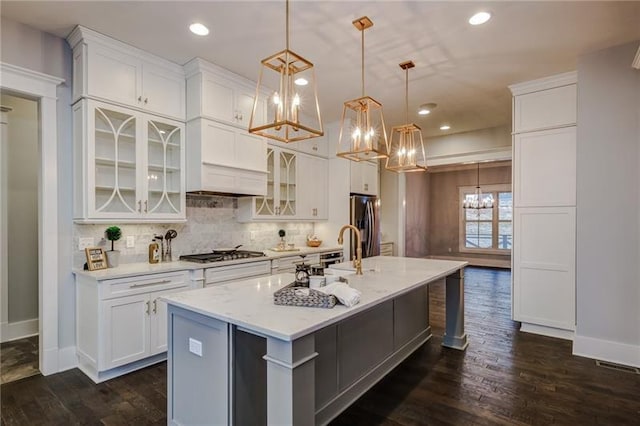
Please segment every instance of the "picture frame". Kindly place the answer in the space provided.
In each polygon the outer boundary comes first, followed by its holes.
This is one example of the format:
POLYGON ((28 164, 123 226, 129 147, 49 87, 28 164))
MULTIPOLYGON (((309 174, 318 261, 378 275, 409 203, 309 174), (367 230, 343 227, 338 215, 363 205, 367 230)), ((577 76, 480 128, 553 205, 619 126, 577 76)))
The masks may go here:
POLYGON ((105 269, 108 267, 105 253, 103 248, 97 247, 89 247, 85 248, 85 252, 87 261, 87 266, 89 271, 105 269))

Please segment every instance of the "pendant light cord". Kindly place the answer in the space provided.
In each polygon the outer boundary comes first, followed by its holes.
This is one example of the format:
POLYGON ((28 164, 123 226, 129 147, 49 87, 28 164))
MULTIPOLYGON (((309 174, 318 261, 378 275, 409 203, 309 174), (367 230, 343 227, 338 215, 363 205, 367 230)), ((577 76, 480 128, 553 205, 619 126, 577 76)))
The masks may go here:
POLYGON ((286 50, 289 50, 289 0, 286 0, 286 50))
POLYGON ((362 97, 366 96, 365 95, 365 62, 364 49, 364 45, 365 29, 360 30, 362 34, 361 41, 361 61, 362 67, 361 65, 362 86, 362 97))
POLYGON ((409 125, 408 114, 408 104, 409 106, 408 97, 408 75, 409 69, 408 66, 405 70, 405 102, 406 100, 405 109, 405 116, 406 120, 405 123, 409 125))

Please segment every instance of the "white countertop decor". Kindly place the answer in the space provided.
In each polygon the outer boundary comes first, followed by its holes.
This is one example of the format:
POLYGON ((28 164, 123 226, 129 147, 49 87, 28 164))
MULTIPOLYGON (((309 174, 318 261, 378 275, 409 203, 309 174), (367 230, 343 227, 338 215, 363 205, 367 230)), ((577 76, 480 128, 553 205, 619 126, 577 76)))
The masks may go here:
POLYGON ((331 309, 274 305, 272 293, 294 281, 294 274, 280 274, 267 277, 244 280, 207 288, 172 294, 162 298, 169 304, 186 309, 248 329, 256 333, 287 341, 292 341, 373 306, 407 292, 422 285, 445 277, 465 266, 468 262, 410 258, 388 257, 363 258, 364 275, 358 276, 348 271, 351 263, 347 262, 338 265, 347 277, 350 286, 362 292, 360 303, 350 309, 338 304, 331 309))

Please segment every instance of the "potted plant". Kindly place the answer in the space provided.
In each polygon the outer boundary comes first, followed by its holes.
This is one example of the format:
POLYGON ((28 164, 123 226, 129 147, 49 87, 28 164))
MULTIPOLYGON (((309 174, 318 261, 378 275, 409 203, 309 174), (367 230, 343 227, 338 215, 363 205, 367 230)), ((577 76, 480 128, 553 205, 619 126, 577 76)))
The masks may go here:
POLYGON ((107 263, 110 268, 117 267, 119 263, 120 251, 114 250, 114 243, 122 237, 121 229, 117 226, 109 226, 105 231, 105 235, 108 240, 111 241, 111 250, 106 251, 107 263))

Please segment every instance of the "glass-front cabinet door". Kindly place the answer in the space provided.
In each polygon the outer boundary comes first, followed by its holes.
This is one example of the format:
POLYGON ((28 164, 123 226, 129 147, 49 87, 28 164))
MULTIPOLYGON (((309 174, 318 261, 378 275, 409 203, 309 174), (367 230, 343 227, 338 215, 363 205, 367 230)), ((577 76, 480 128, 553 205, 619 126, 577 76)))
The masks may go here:
POLYGON ((138 222, 149 220, 164 221, 185 220, 185 147, 184 124, 176 121, 162 119, 151 115, 91 100, 83 100, 74 106, 74 158, 77 175, 74 184, 75 219, 84 222, 97 222, 111 220, 138 222))
POLYGON ((137 192, 137 180, 138 162, 136 141, 138 137, 139 127, 139 119, 132 113, 128 113, 124 110, 97 106, 89 112, 93 125, 93 161, 94 179, 94 194, 91 211, 93 216, 106 218, 135 217, 139 215, 141 207, 139 194, 137 192))
POLYGON ((169 218, 181 214, 184 209, 183 203, 184 197, 184 171, 182 167, 184 151, 184 127, 179 123, 149 119, 147 123, 146 140, 146 173, 143 179, 146 185, 146 195, 143 199, 143 214, 169 218))
POLYGON ((277 213, 275 199, 276 194, 275 159, 276 157, 273 148, 269 147, 267 149, 267 192, 265 196, 261 196, 255 197, 255 215, 258 217, 266 217, 275 216, 277 213))
POLYGON ((292 218, 296 215, 296 154, 291 151, 281 150, 280 148, 269 146, 267 149, 267 196, 262 196, 254 197, 254 218, 258 219, 263 218, 283 219, 292 218))
POLYGON ((279 193, 278 214, 281 216, 292 217, 296 215, 296 154, 288 151, 281 151, 279 154, 279 193))

